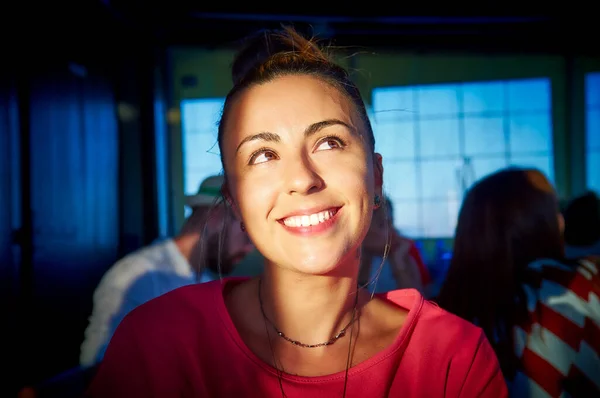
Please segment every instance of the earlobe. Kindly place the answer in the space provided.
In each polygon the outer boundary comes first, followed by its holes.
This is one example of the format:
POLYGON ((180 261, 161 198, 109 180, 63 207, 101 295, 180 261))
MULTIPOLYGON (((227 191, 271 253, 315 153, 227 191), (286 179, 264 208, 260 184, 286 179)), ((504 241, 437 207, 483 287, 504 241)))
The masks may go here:
POLYGON ((237 219, 241 220, 241 216, 239 210, 232 197, 228 188, 227 183, 225 180, 221 188, 221 193, 225 201, 229 207, 232 211, 234 215, 237 219))

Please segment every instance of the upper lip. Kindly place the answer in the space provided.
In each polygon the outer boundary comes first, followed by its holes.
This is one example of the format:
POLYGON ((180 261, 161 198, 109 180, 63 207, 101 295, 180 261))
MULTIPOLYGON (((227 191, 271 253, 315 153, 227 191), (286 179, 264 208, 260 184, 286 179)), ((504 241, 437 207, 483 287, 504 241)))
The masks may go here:
POLYGON ((338 210, 343 206, 319 206, 317 207, 307 208, 294 211, 278 219, 280 221, 284 220, 287 218, 297 216, 307 216, 312 214, 316 214, 327 210, 338 210))

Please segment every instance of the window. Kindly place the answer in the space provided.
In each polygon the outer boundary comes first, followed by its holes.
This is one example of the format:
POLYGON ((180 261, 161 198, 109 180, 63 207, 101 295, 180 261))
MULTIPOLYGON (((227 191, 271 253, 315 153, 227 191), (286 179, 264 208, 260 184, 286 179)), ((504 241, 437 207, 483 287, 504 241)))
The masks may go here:
POLYGON ((600 72, 596 72, 587 74, 585 83, 586 91, 586 165, 587 185, 588 189, 593 190, 600 195, 600 72))
MULTIPOLYGON (((181 104, 182 126, 183 133, 182 138, 184 177, 184 187, 185 195, 193 195, 197 192, 202 181, 207 177, 221 172, 222 168, 218 150, 217 137, 217 126, 224 102, 224 98, 211 98, 205 99, 182 100, 181 104)), ((191 210, 186 209, 186 218, 191 210)))
POLYGON ((394 202, 396 227, 408 235, 417 238, 443 238, 453 236, 459 208, 465 191, 478 179, 501 168, 511 165, 537 167, 553 180, 553 158, 550 81, 546 78, 399 87, 376 88, 373 92, 373 106, 370 111, 376 142, 376 148, 383 156, 385 169, 384 180, 386 192, 394 202))

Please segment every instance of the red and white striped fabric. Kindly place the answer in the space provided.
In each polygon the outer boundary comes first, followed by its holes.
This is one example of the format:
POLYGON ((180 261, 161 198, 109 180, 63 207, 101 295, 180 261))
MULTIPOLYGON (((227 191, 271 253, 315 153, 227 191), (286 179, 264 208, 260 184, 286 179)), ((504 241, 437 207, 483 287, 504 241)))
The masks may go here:
POLYGON ((535 271, 538 278, 534 286, 526 286, 531 321, 515 329, 515 350, 523 366, 509 386, 512 397, 600 397, 600 276, 598 267, 590 262, 584 260, 574 273, 572 267, 551 260, 543 260, 531 264, 530 268, 535 271))

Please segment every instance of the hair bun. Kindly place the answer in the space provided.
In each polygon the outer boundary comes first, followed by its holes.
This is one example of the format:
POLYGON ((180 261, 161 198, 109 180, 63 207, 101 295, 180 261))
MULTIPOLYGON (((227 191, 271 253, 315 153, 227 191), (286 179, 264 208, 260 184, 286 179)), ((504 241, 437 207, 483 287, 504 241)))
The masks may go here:
POLYGON ((251 72, 257 69, 272 58, 277 57, 295 58, 297 61, 328 62, 327 58, 313 39, 307 39, 291 27, 286 27, 276 30, 262 30, 246 39, 243 44, 243 48, 238 53, 235 57, 232 66, 232 79, 235 86, 241 81, 251 72))

